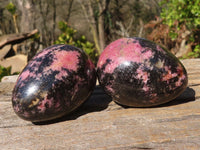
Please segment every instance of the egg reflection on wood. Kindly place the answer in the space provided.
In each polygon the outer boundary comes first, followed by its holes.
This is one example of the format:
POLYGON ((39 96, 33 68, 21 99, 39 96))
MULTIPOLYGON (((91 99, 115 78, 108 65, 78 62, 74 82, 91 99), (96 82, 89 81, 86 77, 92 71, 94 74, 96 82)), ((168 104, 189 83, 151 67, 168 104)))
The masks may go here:
POLYGON ((30 121, 35 122, 45 121, 57 118, 69 113, 81 105, 90 95, 94 88, 96 81, 95 67, 88 57, 82 50, 72 46, 64 45, 54 45, 43 50, 36 55, 27 65, 19 76, 13 92, 12 102, 14 110, 17 115, 23 119, 30 121))
POLYGON ((107 46, 100 56, 97 66, 97 73, 99 82, 104 89, 106 93, 112 97, 114 101, 120 104, 128 106, 137 107, 146 107, 153 106, 165 103, 172 100, 178 96, 184 91, 187 86, 187 75, 186 71, 184 67, 178 59, 172 54, 158 45, 152 42, 145 39, 139 38, 123 38, 113 42, 107 46))

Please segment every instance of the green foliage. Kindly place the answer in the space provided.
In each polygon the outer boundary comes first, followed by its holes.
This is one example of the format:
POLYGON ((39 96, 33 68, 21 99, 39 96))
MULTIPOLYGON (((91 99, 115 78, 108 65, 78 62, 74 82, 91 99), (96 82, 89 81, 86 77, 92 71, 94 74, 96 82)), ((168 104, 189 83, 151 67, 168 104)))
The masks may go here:
POLYGON ((165 5, 167 6, 162 9, 161 17, 165 19, 166 24, 172 27, 174 26, 174 22, 177 21, 178 25, 177 27, 179 27, 183 24, 184 24, 188 27, 187 28, 191 29, 195 28, 200 27, 200 0, 163 0, 161 3, 161 5, 165 5))
POLYGON ((193 51, 188 53, 189 54, 183 57, 184 59, 189 58, 200 58, 200 45, 196 45, 193 51))
POLYGON ((0 82, 1 80, 4 76, 13 75, 17 75, 21 72, 13 72, 15 73, 11 74, 11 66, 7 67, 0 66, 0 82))
POLYGON ((15 28, 16 33, 20 33, 19 32, 17 25, 17 19, 16 21, 17 17, 16 10, 17 10, 16 6, 11 2, 6 6, 6 8, 12 15, 15 28))
POLYGON ((58 38, 55 42, 55 44, 66 44, 75 46, 84 50, 89 57, 90 57, 92 61, 96 64, 98 55, 95 50, 95 48, 94 44, 88 41, 84 35, 80 36, 82 37, 76 38, 76 35, 77 31, 71 27, 65 22, 64 21, 60 21, 59 24, 59 28, 61 31, 62 32, 58 38))
POLYGON ((193 52, 189 53, 187 57, 200 57, 200 37, 199 33, 200 29, 200 0, 162 0, 161 5, 162 6, 164 6, 161 13, 161 17, 164 19, 164 23, 168 25, 170 29, 169 34, 172 40, 180 40, 181 38, 182 33, 183 33, 187 30, 191 32, 189 35, 188 41, 187 42, 191 44, 194 47, 193 52))
POLYGON ((11 75, 11 67, 7 67, 7 68, 0 66, 0 82, 1 80, 4 76, 11 75))
POLYGON ((34 34, 31 38, 32 41, 38 41, 40 38, 40 33, 35 33, 37 34, 34 34))
POLYGON ((6 8, 13 16, 16 12, 16 7, 11 1, 6 7, 6 8))

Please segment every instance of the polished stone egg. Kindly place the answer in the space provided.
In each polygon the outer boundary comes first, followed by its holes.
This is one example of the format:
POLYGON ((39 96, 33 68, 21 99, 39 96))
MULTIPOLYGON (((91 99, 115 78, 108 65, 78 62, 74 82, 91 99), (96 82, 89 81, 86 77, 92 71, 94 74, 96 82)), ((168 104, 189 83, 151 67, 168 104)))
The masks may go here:
POLYGON ((34 122, 38 122, 50 120, 58 118, 71 112, 77 108, 85 101, 86 101, 91 94, 95 86, 96 82, 96 78, 95 67, 84 51, 80 49, 73 46, 66 45, 60 44, 62 45, 55 45, 47 48, 38 53, 27 65, 23 70, 19 76, 13 91, 12 102, 13 107, 16 114, 23 119, 34 122))
POLYGON ((186 70, 181 62, 171 53, 159 45, 151 41, 141 38, 135 38, 122 38, 115 41, 108 45, 104 50, 100 56, 97 66, 97 74, 99 82, 107 94, 111 96, 114 101, 118 103, 126 106, 137 107, 149 107, 159 105, 170 101, 174 99, 182 93, 187 87, 188 79, 186 70))

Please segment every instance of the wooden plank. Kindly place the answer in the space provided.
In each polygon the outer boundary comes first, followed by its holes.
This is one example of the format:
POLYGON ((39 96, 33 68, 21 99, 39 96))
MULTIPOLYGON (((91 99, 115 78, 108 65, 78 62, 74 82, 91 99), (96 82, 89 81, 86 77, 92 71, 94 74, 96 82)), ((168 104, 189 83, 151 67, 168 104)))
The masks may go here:
POLYGON ((36 29, 34 30, 29 33, 25 33, 15 34, 5 35, 1 37, 0 38, 0 48, 1 48, 7 44, 10 44, 14 42, 15 43, 17 43, 17 41, 22 41, 27 39, 31 37, 37 33, 38 33, 38 29, 36 29))
POLYGON ((0 83, 0 145, 1 149, 24 149, 33 150, 37 149, 41 150, 68 149, 108 149, 112 150, 123 149, 168 149, 166 150, 177 149, 185 150, 192 149, 200 149, 200 86, 198 70, 200 69, 200 59, 182 60, 188 72, 189 80, 189 85, 184 93, 174 100, 166 104, 152 108, 124 108, 116 104, 97 86, 90 99, 75 112, 69 115, 54 121, 47 122, 46 124, 32 124, 31 122, 25 121, 16 116, 12 109, 11 98, 14 83, 0 83), (190 61, 195 66, 191 68, 190 61))

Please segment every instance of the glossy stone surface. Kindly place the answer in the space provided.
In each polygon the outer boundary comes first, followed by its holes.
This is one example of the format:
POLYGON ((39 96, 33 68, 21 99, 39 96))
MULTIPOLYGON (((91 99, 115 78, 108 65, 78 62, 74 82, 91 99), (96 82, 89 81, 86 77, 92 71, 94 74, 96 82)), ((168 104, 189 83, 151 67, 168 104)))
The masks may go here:
POLYGON ((186 71, 184 67, 178 59, 172 54, 158 45, 152 42, 145 39, 139 38, 123 38, 113 42, 107 46, 100 56, 97 66, 97 72, 98 78, 100 85, 104 88, 105 92, 113 98, 113 100, 120 104, 133 107, 147 107, 154 106, 168 102, 172 100, 178 96, 186 89, 188 80, 186 71))
POLYGON ((96 80, 95 66, 93 64, 82 50, 72 46, 64 45, 54 45, 43 50, 36 55, 27 65, 19 76, 13 92, 12 102, 14 110, 17 115, 23 119, 30 121, 35 122, 45 121, 57 118, 69 113, 78 107, 89 97, 95 86, 96 80))

